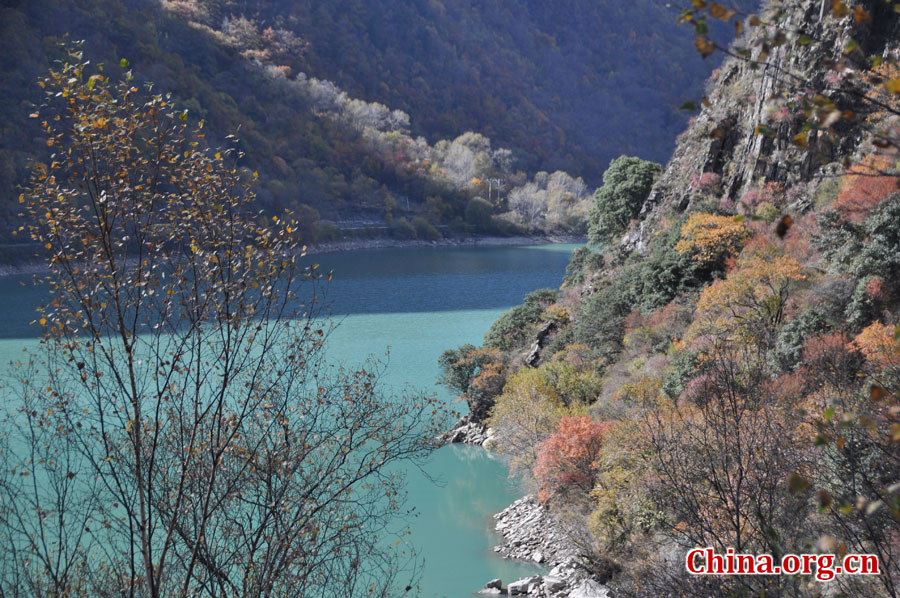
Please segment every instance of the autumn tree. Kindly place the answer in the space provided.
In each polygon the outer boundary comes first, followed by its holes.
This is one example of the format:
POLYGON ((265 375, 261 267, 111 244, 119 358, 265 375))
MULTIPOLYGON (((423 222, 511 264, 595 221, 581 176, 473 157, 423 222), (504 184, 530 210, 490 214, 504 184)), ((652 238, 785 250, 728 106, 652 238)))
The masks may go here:
POLYGON ((591 490, 597 473, 597 462, 605 434, 613 424, 593 421, 589 416, 564 416, 560 420, 554 434, 537 445, 537 457, 533 470, 539 486, 538 496, 540 501, 546 504, 555 496, 572 490, 585 494, 591 490))
POLYGON ((0 594, 12 596, 383 596, 402 591, 409 579, 399 575, 409 553, 385 549, 403 501, 401 464, 426 457, 439 424, 440 407, 421 397, 386 398, 380 390, 378 369, 331 369, 322 358, 329 325, 317 319, 315 293, 322 280, 315 266, 303 266, 295 222, 286 214, 263 218, 251 211, 253 175, 233 166, 242 156, 233 149, 205 151, 201 122, 193 128, 186 112, 176 110, 170 97, 140 91, 129 73, 116 84, 101 67, 91 71, 76 45, 41 84, 47 100, 38 112, 52 154, 48 164, 38 165, 29 189, 20 197, 32 224, 21 230, 47 250, 49 302, 39 316, 43 342, 11 376, 19 385, 6 389, 3 446, 0 455, 0 594))
POLYGON ((442 373, 439 382, 458 392, 460 398, 466 401, 473 418, 480 421, 486 417, 493 405, 494 397, 500 393, 506 380, 505 363, 504 356, 498 349, 489 347, 479 348, 468 343, 458 348, 445 350, 439 358, 438 363, 442 373))
POLYGON ((831 525, 823 541, 828 547, 839 548, 842 544, 852 551, 876 554, 883 573, 873 580, 889 596, 900 596, 900 489, 900 452, 896 449, 900 438, 900 328, 877 321, 864 328, 850 343, 842 334, 823 335, 808 341, 805 357, 808 364, 807 381, 816 442, 822 449, 817 470, 808 481, 816 487, 819 506, 828 516, 831 525))
POLYGON ((885 156, 876 154, 867 156, 852 166, 841 180, 841 190, 839 196, 832 204, 832 208, 837 210, 843 218, 854 223, 860 223, 883 201, 891 194, 897 192, 899 179, 894 171, 892 160, 885 156))
POLYGON ((562 399, 543 368, 531 368, 525 367, 511 375, 503 388, 502 394, 496 398, 488 423, 496 432, 497 447, 513 457, 512 465, 516 468, 529 468, 537 456, 536 446, 551 435, 557 427, 559 419, 566 413, 562 399))
MULTIPOLYGON (((800 413, 789 388, 769 381, 765 356, 758 346, 732 341, 724 331, 709 349, 681 397, 675 400, 659 397, 637 424, 647 439, 653 476, 647 493, 665 521, 658 529, 677 546, 711 546, 721 553, 730 547, 741 553, 772 553, 777 557, 788 552, 799 552, 804 540, 815 529, 807 518, 808 493, 791 494, 785 480, 794 472, 810 473, 811 456, 796 425, 800 413)), ((788 577, 764 579, 750 576, 738 576, 715 581, 720 593, 710 593, 703 580, 692 579, 676 583, 680 595, 693 596, 756 594, 792 595, 799 581, 788 577)), ((653 583, 676 584, 664 575, 654 575, 653 583)))
POLYGON ((734 217, 698 212, 690 215, 687 221, 681 228, 680 240, 675 244, 675 249, 682 254, 690 255, 698 264, 708 267, 721 267, 727 257, 734 255, 739 252, 744 243, 750 237, 750 231, 739 217, 734 217))

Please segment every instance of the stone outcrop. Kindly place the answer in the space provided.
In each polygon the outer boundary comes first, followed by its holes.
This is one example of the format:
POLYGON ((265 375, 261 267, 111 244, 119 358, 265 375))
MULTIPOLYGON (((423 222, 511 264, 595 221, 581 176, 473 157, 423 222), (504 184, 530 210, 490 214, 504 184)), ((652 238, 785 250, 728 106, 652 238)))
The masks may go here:
POLYGON ((552 568, 548 574, 530 577, 510 583, 504 593, 539 598, 606 598, 609 592, 605 587, 589 577, 580 563, 577 551, 570 543, 564 528, 534 496, 530 495, 518 500, 495 516, 495 529, 503 539, 503 543, 495 547, 494 551, 504 557, 531 561, 552 568))
POLYGON ((547 343, 551 334, 557 329, 557 322, 550 320, 542 325, 535 338, 524 361, 525 365, 532 367, 536 366, 540 358, 541 351, 547 343))
POLYGON ((765 44, 755 28, 749 28, 744 37, 736 42, 758 64, 737 58, 728 58, 710 79, 703 107, 679 138, 674 154, 653 188, 638 217, 620 243, 624 252, 646 253, 661 223, 702 203, 738 201, 748 192, 770 183, 783 185, 799 203, 792 208, 798 212, 809 198, 803 197, 805 183, 820 176, 829 176, 844 159, 854 155, 863 136, 865 116, 874 106, 859 101, 860 81, 854 76, 867 56, 888 54, 894 49, 888 46, 898 35, 896 19, 885 13, 891 8, 885 3, 870 3, 865 7, 872 12, 871 23, 857 23, 851 18, 835 19, 828 3, 817 0, 798 0, 778 18, 780 30, 790 32, 786 43, 775 47, 765 44), (787 97, 820 95, 839 101, 842 110, 851 110, 856 118, 835 122, 836 136, 821 130, 804 131, 804 117, 785 103, 787 97), (697 182, 705 173, 720 177, 712 189, 698 188, 697 182), (806 144, 795 144, 795 135, 808 132, 806 144), (845 51, 852 39, 860 48, 849 54, 845 51), (815 43, 801 42, 798 32, 802 32, 815 43))
POLYGON ((493 549, 504 558, 512 558, 532 561, 550 566, 554 566, 575 558, 577 553, 568 543, 564 529, 537 500, 532 494, 518 500, 495 516, 495 530, 503 537, 504 543, 493 549))
POLYGON ((471 414, 467 414, 460 419, 452 428, 438 437, 436 441, 440 444, 448 444, 457 443, 482 446, 488 448, 494 436, 493 429, 488 427, 483 423, 473 418, 471 414))

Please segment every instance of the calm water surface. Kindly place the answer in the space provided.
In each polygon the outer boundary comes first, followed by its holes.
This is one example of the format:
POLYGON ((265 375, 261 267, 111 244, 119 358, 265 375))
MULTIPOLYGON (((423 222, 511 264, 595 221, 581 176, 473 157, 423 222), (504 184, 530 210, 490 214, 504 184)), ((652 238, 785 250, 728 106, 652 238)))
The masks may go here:
MULTIPOLYGON (((542 287, 558 287, 574 244, 506 248, 427 248, 367 250, 312 256, 323 270, 334 270, 334 279, 328 288, 327 301, 339 325, 330 338, 329 357, 346 365, 358 365, 369 356, 384 358, 390 347, 384 382, 398 390, 410 387, 436 393, 449 402, 453 398, 446 389, 436 386, 438 356, 445 349, 468 343, 479 344, 486 329, 501 312, 520 302, 526 293, 542 287)), ((410 543, 425 560, 421 586, 424 597, 468 598, 487 581, 498 576, 506 583, 538 571, 534 566, 495 558, 492 548, 497 542, 491 516, 522 494, 509 477, 504 463, 481 448, 450 446, 439 450, 426 468, 427 476, 415 470, 409 474, 409 506, 415 506, 410 543)), ((27 324, 35 318, 34 306, 43 299, 41 292, 28 284, 30 277, 0 277, 0 366, 16 359, 24 346, 35 347, 36 327, 27 324)), ((453 403, 455 410, 465 410, 465 404, 453 403)))

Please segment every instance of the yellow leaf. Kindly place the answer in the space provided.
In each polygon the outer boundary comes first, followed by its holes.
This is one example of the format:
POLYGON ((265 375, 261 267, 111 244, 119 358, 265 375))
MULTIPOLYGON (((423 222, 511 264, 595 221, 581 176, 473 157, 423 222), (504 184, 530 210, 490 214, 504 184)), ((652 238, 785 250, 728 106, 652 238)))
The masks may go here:
POLYGON ((804 133, 793 136, 793 144, 798 147, 804 149, 808 148, 808 134, 804 133))
POLYGON ((847 5, 839 0, 832 0, 832 9, 833 15, 837 18, 841 18, 846 16, 850 13, 847 5))
POLYGON ((46 325, 47 321, 47 319, 42 317, 39 321, 40 325, 42 326, 46 325))
POLYGON ((259 176, 258 170, 253 172, 253 177, 256 178, 260 177, 259 176))
POLYGON ((900 78, 894 78, 896 79, 891 79, 885 82, 884 84, 889 93, 896 94, 900 93, 900 78))
POLYGON ((858 23, 868 23, 871 19, 871 15, 865 10, 860 6, 854 6, 853 12, 854 20, 858 23))
POLYGON ((707 57, 714 53, 716 48, 715 44, 708 39, 702 36, 696 36, 694 42, 696 48, 703 58, 707 57))
POLYGON ((716 2, 712 2, 709 7, 710 14, 714 17, 722 21, 728 21, 735 15, 735 11, 724 6, 716 2))
POLYGON ((23 203, 24 203, 25 199, 24 194, 20 194, 18 200, 20 204, 23 203))

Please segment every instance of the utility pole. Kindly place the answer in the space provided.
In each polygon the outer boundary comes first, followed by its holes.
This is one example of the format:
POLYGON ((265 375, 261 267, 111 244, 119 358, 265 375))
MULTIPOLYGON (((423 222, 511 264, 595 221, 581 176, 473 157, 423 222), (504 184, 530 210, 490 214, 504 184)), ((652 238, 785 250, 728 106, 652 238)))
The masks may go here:
POLYGON ((496 185, 498 193, 497 198, 498 204, 500 200, 500 192, 502 187, 505 183, 505 179, 493 178, 488 178, 487 181, 489 184, 489 196, 488 200, 491 201, 492 197, 492 188, 496 185))

